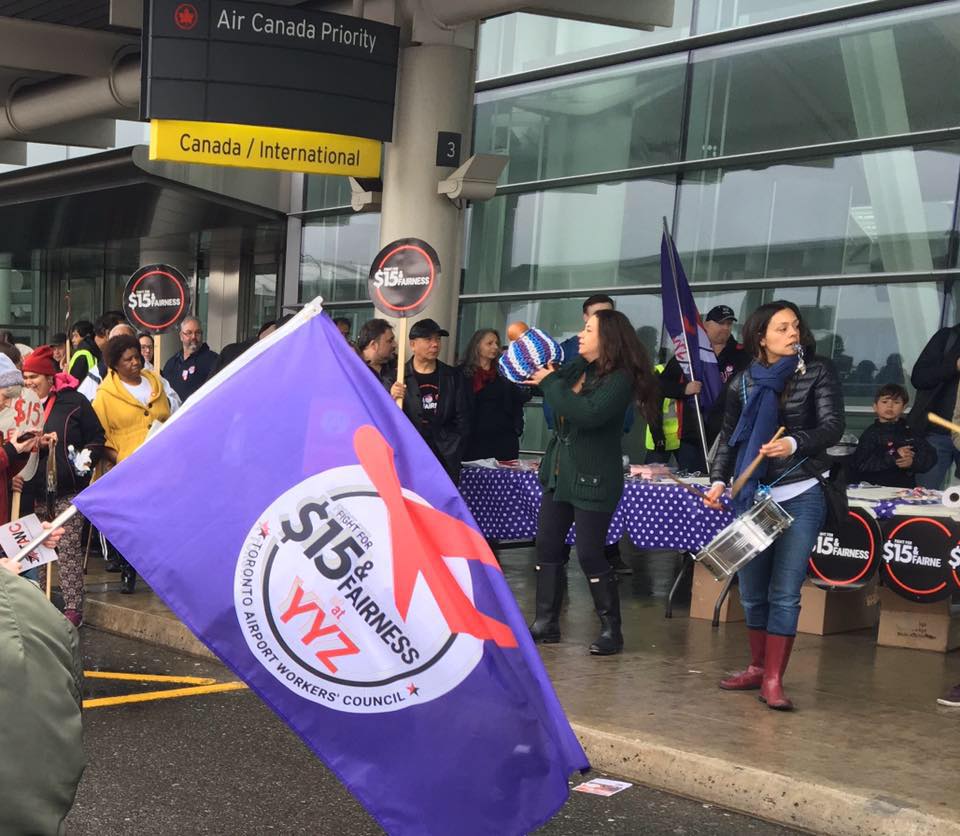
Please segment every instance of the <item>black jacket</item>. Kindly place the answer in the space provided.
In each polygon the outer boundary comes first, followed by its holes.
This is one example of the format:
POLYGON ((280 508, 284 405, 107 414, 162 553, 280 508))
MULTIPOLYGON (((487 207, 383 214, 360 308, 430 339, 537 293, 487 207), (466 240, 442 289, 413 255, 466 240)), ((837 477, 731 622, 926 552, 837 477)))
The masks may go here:
MULTIPOLYGON (((57 497, 73 496, 89 484, 89 476, 83 477, 78 476, 68 458, 68 447, 72 445, 78 455, 84 448, 90 448, 93 466, 102 455, 105 437, 103 428, 89 401, 74 389, 63 389, 50 395, 55 401, 44 424, 44 433, 56 432, 59 436, 56 447, 57 487, 57 497)), ((39 466, 36 473, 27 486, 27 492, 37 501, 41 501, 46 492, 47 449, 41 446, 39 466)))
POLYGON ((212 351, 207 344, 203 343, 197 352, 188 358, 184 359, 182 350, 170 358, 163 367, 162 374, 183 402, 206 382, 213 372, 218 360, 218 354, 212 351))
POLYGON ((384 388, 389 392, 397 378, 397 370, 396 361, 394 360, 382 366, 379 372, 364 360, 366 366, 379 381, 384 388))
MULTIPOLYGON (((781 485, 803 480, 830 470, 833 460, 825 454, 827 449, 839 441, 845 426, 843 397, 838 377, 832 363, 824 358, 812 357, 806 362, 806 373, 791 378, 781 396, 778 424, 786 427, 786 434, 797 442, 797 451, 787 458, 771 458, 766 460, 766 469, 761 478, 768 485, 782 477, 781 485)), ((748 368, 731 377, 717 453, 711 468, 711 479, 729 482, 733 476, 737 451, 726 443, 736 426, 744 403, 744 390, 749 397, 753 384, 748 368)))
MULTIPOLYGON (((678 361, 674 355, 659 376, 660 381, 661 397, 677 400, 681 439, 699 446, 700 442, 699 426, 696 417, 694 399, 683 394, 688 381, 684 375, 678 361)), ((723 349, 717 357, 721 380, 724 385, 717 400, 703 417, 707 440, 707 447, 711 446, 720 431, 725 407, 727 389, 726 385, 733 375, 749 365, 751 358, 742 346, 731 336, 723 349)))
MULTIPOLYGON (((917 432, 928 431, 926 413, 933 412, 948 420, 952 419, 960 378, 956 362, 960 357, 960 323, 950 328, 942 328, 930 339, 918 358, 912 370, 911 381, 918 393, 908 421, 917 432)), ((950 431, 931 424, 929 432, 945 433, 950 431)))
POLYGON ((101 359, 101 354, 95 343, 89 339, 83 339, 76 348, 71 350, 71 362, 69 366, 69 373, 81 383, 91 369, 85 352, 89 352, 98 363, 101 359))
POLYGON ((464 461, 488 458, 494 458, 502 461, 516 459, 519 455, 519 442, 524 426, 524 404, 532 398, 532 387, 514 384, 498 374, 478 392, 474 392, 472 375, 468 374, 466 366, 458 368, 463 377, 462 384, 466 393, 471 429, 463 456, 464 461))
POLYGON ((438 377, 439 399, 437 414, 431 418, 426 416, 423 410, 421 395, 412 360, 406 362, 405 371, 406 395, 403 402, 403 410, 447 471, 454 483, 458 483, 463 450, 469 434, 469 413, 463 375, 454 368, 438 361, 438 377))
POLYGON ((915 474, 927 472, 936 462, 936 452, 923 436, 914 432, 904 419, 892 423, 874 422, 860 437, 853 461, 854 476, 859 480, 882 486, 911 488, 916 486, 915 474), (904 446, 911 446, 914 450, 914 463, 908 470, 896 466, 897 450, 904 446))
POLYGON ((225 346, 219 354, 216 361, 213 365, 210 376, 216 375, 224 368, 235 360, 258 342, 258 338, 255 337, 250 339, 225 346))

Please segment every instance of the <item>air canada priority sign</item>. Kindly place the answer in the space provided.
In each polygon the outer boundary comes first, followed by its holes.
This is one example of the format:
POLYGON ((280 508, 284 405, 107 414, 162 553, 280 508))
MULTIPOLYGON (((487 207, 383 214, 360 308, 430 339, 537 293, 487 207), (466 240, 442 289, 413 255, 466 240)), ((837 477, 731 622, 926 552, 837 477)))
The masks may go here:
POLYGON ((382 249, 375 259, 368 276, 368 290, 374 306, 385 315, 398 318, 414 317, 425 308, 432 292, 436 286, 441 270, 438 254, 428 243, 416 238, 397 239, 382 249))
POLYGON ((126 285, 123 300, 123 309, 128 321, 136 330, 157 334, 165 333, 176 326, 188 315, 190 308, 190 295, 186 277, 173 266, 161 264, 152 264, 140 268, 131 276, 126 285))

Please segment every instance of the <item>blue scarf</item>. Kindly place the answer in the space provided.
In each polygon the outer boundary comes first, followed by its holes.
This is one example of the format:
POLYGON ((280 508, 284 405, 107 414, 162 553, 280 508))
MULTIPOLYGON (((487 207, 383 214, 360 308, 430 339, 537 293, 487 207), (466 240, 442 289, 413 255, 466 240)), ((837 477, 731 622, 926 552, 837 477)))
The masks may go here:
MULTIPOLYGON (((798 360, 796 356, 782 358, 770 366, 765 366, 756 360, 749 366, 749 373, 754 385, 742 409, 738 423, 728 441, 730 447, 738 446, 734 475, 735 480, 759 453, 759 448, 773 437, 778 428, 779 396, 783 391, 790 376, 795 372, 798 360)), ((767 465, 765 460, 753 473, 733 502, 734 509, 739 515, 753 506, 756 490, 766 473, 767 465)))

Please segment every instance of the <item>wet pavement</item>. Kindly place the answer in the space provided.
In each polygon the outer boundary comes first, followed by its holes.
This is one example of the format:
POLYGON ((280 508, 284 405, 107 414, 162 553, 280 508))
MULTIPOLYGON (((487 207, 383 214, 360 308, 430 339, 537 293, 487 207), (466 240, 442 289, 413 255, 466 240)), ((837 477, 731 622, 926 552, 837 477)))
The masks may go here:
MULTIPOLYGON (((66 836, 202 834, 256 835, 265 833, 364 836, 381 832, 377 825, 293 733, 248 690, 226 694, 204 695, 95 708, 85 711, 85 742, 89 763, 67 822, 66 836)), ((609 799, 572 792, 570 801, 540 833, 549 836, 702 834, 706 836, 789 836, 793 831, 704 804, 635 785, 609 799)), ((232 681, 232 674, 220 664, 86 628, 82 631, 86 669, 147 674, 232 681)), ((125 695, 179 685, 87 679, 87 697, 125 695)))
MULTIPOLYGON (((595 732, 600 738, 583 737, 594 762, 612 771, 630 774, 654 785, 780 821, 832 833, 899 833, 908 825, 917 833, 960 832, 960 795, 955 786, 960 769, 960 751, 950 744, 960 730, 960 710, 938 706, 935 699, 960 679, 960 655, 876 646, 876 628, 827 636, 799 635, 785 682, 799 710, 790 714, 771 711, 757 701, 755 693, 722 693, 715 684, 727 672, 742 667, 746 659, 746 631, 742 622, 711 627, 709 621, 687 618, 686 605, 678 602, 673 620, 663 618, 664 601, 677 565, 670 554, 624 554, 635 573, 621 580, 626 647, 622 656, 594 658, 585 652, 598 627, 583 577, 574 560, 569 567, 569 598, 561 622, 563 642, 541 648, 543 658, 565 710, 579 732, 595 732), (794 806, 812 808, 812 816, 794 814, 794 806), (923 828, 907 820, 912 814, 926 818, 923 828), (860 831, 861 820, 871 817, 872 826, 860 831), (782 792, 767 792, 769 782, 775 782, 782 792), (796 802, 787 800, 790 791, 799 792, 796 802), (599 739, 606 749, 589 749, 599 739)), ((94 601, 127 607, 119 622, 130 622, 129 612, 149 614, 153 621, 138 636, 185 629, 147 589, 127 597, 115 593, 115 576, 91 575, 94 601)), ((530 548, 501 550, 502 567, 524 613, 532 613, 533 575, 530 548)), ((248 698, 230 695, 224 701, 248 698)))

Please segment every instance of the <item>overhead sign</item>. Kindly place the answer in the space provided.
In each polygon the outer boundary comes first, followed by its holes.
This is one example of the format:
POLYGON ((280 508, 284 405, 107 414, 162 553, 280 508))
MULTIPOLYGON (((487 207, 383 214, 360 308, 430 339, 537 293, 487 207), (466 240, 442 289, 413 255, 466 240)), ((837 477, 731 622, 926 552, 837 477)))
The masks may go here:
POLYGON ((399 38, 397 27, 360 18, 267 4, 213 0, 146 0, 143 32, 141 118, 164 119, 266 126, 384 140, 392 139, 399 38))
POLYGON ((161 335, 176 326, 190 313, 190 297, 187 279, 180 271, 170 265, 152 264, 140 268, 131 276, 126 285, 123 300, 123 309, 128 321, 137 330, 161 335))
POLYGON ((381 250, 371 267, 368 279, 368 290, 374 306, 381 312, 391 317, 406 318, 420 313, 425 307, 440 275, 440 264, 437 252, 427 243, 417 238, 406 238, 392 242, 381 250))
POLYGON ((151 126, 149 159, 216 165, 362 177, 379 177, 382 144, 376 140, 286 129, 204 122, 189 122, 166 120, 152 120, 151 126))

